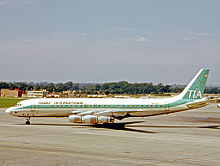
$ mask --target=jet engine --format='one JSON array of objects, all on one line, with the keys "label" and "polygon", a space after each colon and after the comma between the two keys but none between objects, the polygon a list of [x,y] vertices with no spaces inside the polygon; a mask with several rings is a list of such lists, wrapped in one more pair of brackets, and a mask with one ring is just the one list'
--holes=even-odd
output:
[{"label": "jet engine", "polygon": [[114,119],[110,117],[106,116],[98,116],[98,122],[101,123],[109,123],[114,122]]},{"label": "jet engine", "polygon": [[69,121],[72,123],[83,123],[92,124],[96,124],[101,123],[99,124],[108,123],[114,122],[114,119],[108,116],[102,116],[88,115],[84,116],[74,115],[70,115],[69,117]]},{"label": "jet engine", "polygon": [[70,115],[69,118],[69,122],[74,123],[82,123],[82,116],[74,115]]},{"label": "jet engine", "polygon": [[98,117],[93,115],[85,115],[87,116],[82,116],[82,120],[84,123],[91,124],[97,124],[98,122]]}]

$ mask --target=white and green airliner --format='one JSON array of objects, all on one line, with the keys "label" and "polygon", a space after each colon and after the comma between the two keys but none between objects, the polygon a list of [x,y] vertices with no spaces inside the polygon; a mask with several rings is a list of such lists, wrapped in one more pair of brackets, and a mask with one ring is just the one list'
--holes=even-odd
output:
[{"label": "white and green airliner", "polygon": [[204,92],[207,79],[209,73],[209,69],[201,69],[193,79],[179,95],[170,98],[154,99],[132,98],[123,99],[115,98],[62,98],[54,99],[50,98],[34,99],[26,100],[18,102],[16,106],[8,108],[5,112],[13,116],[22,117],[26,117],[26,124],[30,124],[30,117],[69,117],[69,121],[73,123],[101,124],[114,123],[115,119],[121,120],[125,118],[132,117],[142,117],[153,116],[172,113],[198,108],[208,105],[208,99],[203,97]]}]

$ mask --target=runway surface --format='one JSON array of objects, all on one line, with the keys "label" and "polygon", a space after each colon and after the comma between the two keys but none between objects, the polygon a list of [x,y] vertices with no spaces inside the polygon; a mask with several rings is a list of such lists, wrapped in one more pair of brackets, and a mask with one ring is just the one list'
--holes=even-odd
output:
[{"label": "runway surface", "polygon": [[220,166],[220,111],[215,104],[211,104],[203,108],[173,114],[142,118],[129,118],[121,122],[141,121],[145,121],[141,123],[127,125],[125,130],[119,130],[75,125],[68,122],[68,118],[31,118],[31,125],[24,125],[25,119],[10,116],[4,113],[4,109],[0,109],[0,166],[21,166],[28,165],[35,166],[43,165],[47,166],[72,165],[154,165],[170,166],[175,165],[181,166],[196,165],[203,166]]}]

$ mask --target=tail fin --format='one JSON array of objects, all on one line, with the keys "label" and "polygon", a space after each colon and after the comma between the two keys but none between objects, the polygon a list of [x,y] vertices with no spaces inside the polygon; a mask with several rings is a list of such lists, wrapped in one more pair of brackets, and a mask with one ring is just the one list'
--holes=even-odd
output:
[{"label": "tail fin", "polygon": [[204,96],[203,95],[205,89],[206,83],[208,77],[209,71],[209,69],[201,69],[197,74],[186,87],[178,97],[182,98],[183,99],[200,99]]}]

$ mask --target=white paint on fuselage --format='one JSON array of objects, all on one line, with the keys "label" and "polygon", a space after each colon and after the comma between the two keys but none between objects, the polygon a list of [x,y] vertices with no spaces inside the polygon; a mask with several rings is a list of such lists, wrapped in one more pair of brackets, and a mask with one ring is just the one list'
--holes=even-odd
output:
[{"label": "white paint on fuselage", "polygon": [[[98,99],[94,98],[68,98],[50,99],[52,98],[35,99],[25,100],[18,103],[17,106],[10,109],[10,115],[24,117],[28,116],[31,117],[61,117],[61,116],[65,117],[71,115],[73,111],[78,111],[84,112],[93,110],[96,112],[102,112],[108,110],[122,110],[122,113],[114,113],[115,117],[119,116],[123,116],[129,111],[130,116],[134,116],[138,117],[143,116],[149,116],[161,114],[174,112],[188,109],[186,105],[184,104],[172,107],[159,108],[141,108],[141,105],[164,105],[172,103],[178,100],[178,97],[170,97],[172,98],[156,99],[145,99],[137,98],[127,99],[105,98]],[[93,108],[75,108],[69,107],[69,104],[64,103],[80,103],[84,105],[109,105],[130,106],[124,109],[123,107],[117,108],[97,108],[99,107]],[[50,106],[53,105],[53,108],[38,108],[38,104]],[[62,107],[55,107],[57,103],[61,103]],[[133,108],[138,105],[140,108]],[[68,107],[64,106],[68,105]]]}]

